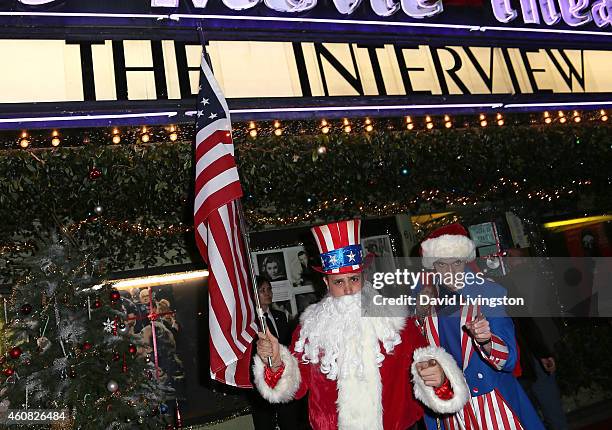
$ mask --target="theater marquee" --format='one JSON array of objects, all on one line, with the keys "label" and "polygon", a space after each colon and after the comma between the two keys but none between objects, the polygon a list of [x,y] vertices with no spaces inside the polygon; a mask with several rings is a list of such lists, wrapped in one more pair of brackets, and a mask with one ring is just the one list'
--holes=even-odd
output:
[{"label": "theater marquee", "polygon": [[[545,96],[612,93],[612,51],[577,49],[472,46],[384,43],[380,44],[240,41],[211,41],[207,48],[215,74],[229,100],[270,99],[280,105],[302,104],[309,99],[349,97],[358,104],[359,98],[409,96],[411,100],[426,99],[444,101],[448,95],[466,102],[480,95],[501,103],[532,95]],[[158,41],[136,40],[83,42],[60,40],[0,40],[0,57],[12,60],[3,64],[3,78],[0,82],[0,104],[46,102],[123,101],[152,100],[184,100],[191,103],[197,91],[201,46],[194,44],[165,40]]]}]

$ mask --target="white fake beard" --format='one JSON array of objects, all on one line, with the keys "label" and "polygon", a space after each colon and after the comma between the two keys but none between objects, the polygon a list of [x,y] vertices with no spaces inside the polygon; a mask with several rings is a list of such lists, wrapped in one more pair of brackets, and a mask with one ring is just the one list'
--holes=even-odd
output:
[{"label": "white fake beard", "polygon": [[[296,343],[295,348],[296,352],[303,352],[302,359],[305,363],[319,364],[320,370],[329,380],[336,380],[350,376],[354,376],[360,379],[364,377],[364,359],[371,359],[374,355],[376,362],[376,366],[380,367],[384,359],[379,343],[382,343],[386,353],[391,353],[396,345],[401,342],[399,333],[404,326],[405,318],[381,317],[362,317],[361,310],[361,302],[362,296],[360,292],[355,294],[338,297],[327,296],[322,301],[307,308],[301,318],[301,325],[300,337]],[[363,345],[371,345],[372,351],[364,351]]]}]

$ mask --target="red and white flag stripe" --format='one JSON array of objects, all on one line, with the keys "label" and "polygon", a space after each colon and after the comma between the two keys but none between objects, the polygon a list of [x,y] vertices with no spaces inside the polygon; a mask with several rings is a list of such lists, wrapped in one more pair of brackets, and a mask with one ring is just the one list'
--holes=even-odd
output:
[{"label": "red and white flag stripe", "polygon": [[226,384],[247,388],[251,387],[249,368],[251,359],[251,347],[257,328],[254,308],[252,300],[248,262],[240,225],[237,200],[243,195],[234,156],[234,150],[231,134],[231,124],[227,105],[210,69],[203,58],[198,103],[202,108],[198,113],[195,156],[195,184],[194,217],[197,247],[208,265],[210,367],[211,377]]}]

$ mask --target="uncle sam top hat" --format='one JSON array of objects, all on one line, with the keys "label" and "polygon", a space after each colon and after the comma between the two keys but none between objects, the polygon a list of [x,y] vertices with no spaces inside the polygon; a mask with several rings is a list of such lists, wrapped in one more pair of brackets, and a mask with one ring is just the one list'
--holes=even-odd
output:
[{"label": "uncle sam top hat", "polygon": [[313,267],[313,269],[325,274],[340,274],[358,272],[362,271],[362,263],[363,255],[362,248],[360,244],[360,219],[349,220],[336,222],[313,227],[311,229],[318,247],[320,254],[322,265],[321,267]]}]

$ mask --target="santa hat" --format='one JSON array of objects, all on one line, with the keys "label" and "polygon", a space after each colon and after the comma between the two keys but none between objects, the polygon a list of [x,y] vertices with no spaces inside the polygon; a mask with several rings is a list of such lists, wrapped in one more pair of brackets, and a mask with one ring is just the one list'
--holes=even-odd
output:
[{"label": "santa hat", "polygon": [[333,274],[359,272],[362,270],[362,261],[363,255],[360,243],[360,219],[341,221],[313,227],[311,229],[318,247],[320,254],[322,267],[312,267],[318,271],[325,274]]},{"label": "santa hat", "polygon": [[434,262],[440,259],[447,258],[457,258],[467,262],[476,259],[476,248],[474,242],[468,238],[468,232],[461,224],[453,223],[440,228],[433,231],[421,245],[421,251],[423,266],[429,269],[433,268]]}]

